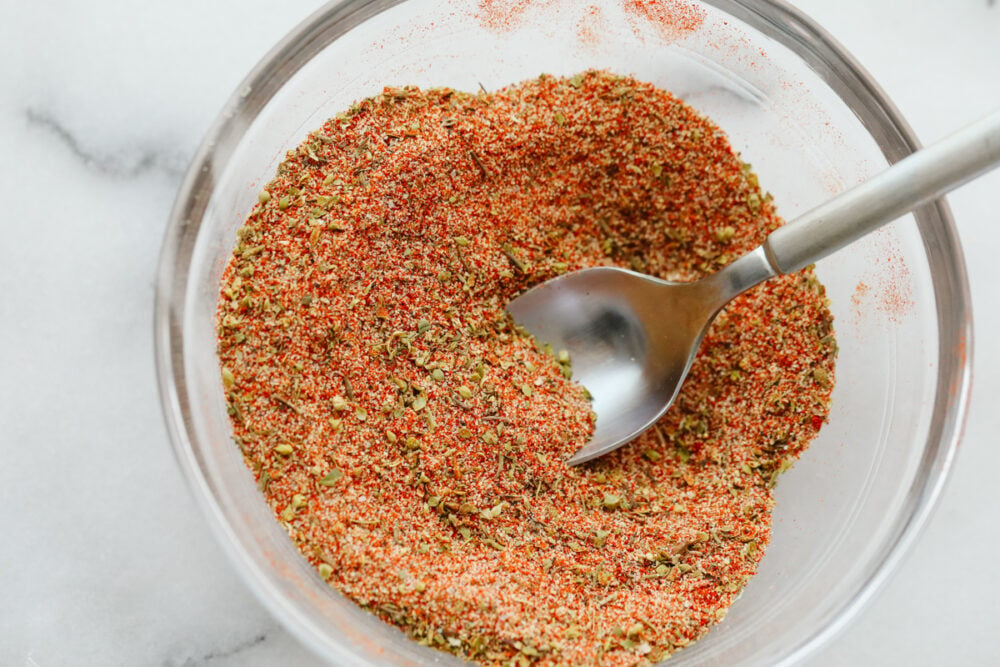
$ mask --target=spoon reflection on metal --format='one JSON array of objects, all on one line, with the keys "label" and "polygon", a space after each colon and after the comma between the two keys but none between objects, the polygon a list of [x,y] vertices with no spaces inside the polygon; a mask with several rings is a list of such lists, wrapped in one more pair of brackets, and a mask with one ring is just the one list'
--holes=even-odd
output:
[{"label": "spoon reflection on metal", "polygon": [[994,167],[1000,159],[1000,111],[926,149],[916,152],[872,179],[840,195],[771,233],[763,245],[712,275],[692,283],[672,283],[611,266],[586,269],[552,279],[523,293],[508,304],[507,311],[538,340],[570,353],[575,381],[589,389],[597,419],[591,440],[566,461],[571,465],[582,463],[622,446],[643,432],[664,414],[678,393],[707,330],[717,313],[733,298],[772,276],[797,271],[919,206]]}]

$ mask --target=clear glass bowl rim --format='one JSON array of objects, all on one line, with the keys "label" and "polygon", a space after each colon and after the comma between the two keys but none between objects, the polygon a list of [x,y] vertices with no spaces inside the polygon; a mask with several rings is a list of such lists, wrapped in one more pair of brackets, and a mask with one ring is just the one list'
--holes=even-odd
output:
[{"label": "clear glass bowl rim", "polygon": [[[325,643],[310,624],[289,623],[288,609],[252,564],[228,521],[199,463],[198,445],[193,440],[184,368],[183,332],[184,306],[191,260],[203,215],[214,187],[213,165],[226,163],[240,134],[288,79],[326,45],[371,17],[406,0],[334,0],[310,15],[264,56],[233,93],[199,146],[183,179],[168,220],[158,266],[154,310],[154,342],[157,377],[164,418],[177,460],[200,506],[232,561],[261,601],[295,635],[318,654]],[[892,534],[884,541],[871,573],[830,624],[789,648],[781,664],[797,663],[840,632],[876,594],[894,572],[928,520],[942,492],[957,451],[967,413],[971,383],[973,327],[970,296],[963,256],[949,207],[943,198],[919,208],[914,214],[932,271],[938,326],[937,373],[933,413],[918,472]],[[797,9],[780,0],[704,0],[709,4],[748,24],[796,53],[853,111],[892,164],[920,148],[918,140],[890,100],[860,64],[823,29]]]}]

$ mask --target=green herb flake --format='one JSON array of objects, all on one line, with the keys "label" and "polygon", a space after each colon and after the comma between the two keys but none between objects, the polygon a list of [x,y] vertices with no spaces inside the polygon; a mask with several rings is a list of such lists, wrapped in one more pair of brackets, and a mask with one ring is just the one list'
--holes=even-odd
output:
[{"label": "green herb flake", "polygon": [[319,482],[320,485],[328,487],[334,486],[344,475],[342,471],[336,468],[334,468],[323,477]]}]

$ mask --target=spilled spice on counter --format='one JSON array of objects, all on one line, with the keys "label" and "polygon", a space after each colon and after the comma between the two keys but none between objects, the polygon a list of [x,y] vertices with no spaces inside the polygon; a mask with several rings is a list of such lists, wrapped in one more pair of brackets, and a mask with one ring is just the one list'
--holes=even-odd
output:
[{"label": "spilled spice on counter", "polygon": [[771,200],[717,126],[668,93],[627,77],[588,71],[568,79],[545,76],[492,93],[392,88],[330,120],[287,156],[246,222],[222,281],[218,326],[222,378],[236,439],[269,505],[296,544],[331,586],[422,643],[488,665],[626,665],[654,663],[702,636],[727,610],[755,570],[769,539],[773,484],[819,431],[828,414],[836,346],[824,291],[810,270],[774,279],[734,301],[716,318],[674,406],[655,426],[631,444],[590,464],[569,469],[563,461],[587,441],[594,425],[585,389],[571,381],[571,358],[537,344],[509,320],[503,306],[518,293],[557,274],[595,265],[617,265],[674,280],[698,279],[757,246],[780,223]]}]

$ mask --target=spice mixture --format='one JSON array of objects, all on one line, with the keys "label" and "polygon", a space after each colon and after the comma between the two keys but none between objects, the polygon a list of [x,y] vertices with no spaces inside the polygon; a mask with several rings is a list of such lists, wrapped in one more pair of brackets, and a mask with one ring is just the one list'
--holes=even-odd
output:
[{"label": "spice mixture", "polygon": [[591,71],[571,78],[542,77],[492,93],[392,88],[327,122],[287,157],[247,220],[223,279],[217,318],[222,377],[237,442],[283,527],[331,586],[420,642],[489,665],[648,665],[699,638],[722,617],[755,570],[769,537],[773,484],[819,430],[828,413],[836,345],[823,288],[809,270],[769,281],[733,302],[715,321],[676,403],[655,427],[627,446],[592,463],[570,469],[563,461],[587,441],[594,425],[586,391],[571,380],[570,358],[534,342],[504,314],[507,301],[536,283],[582,267],[615,264],[674,280],[696,280],[755,247],[780,223],[771,201],[718,127],[666,92],[627,77]]}]

